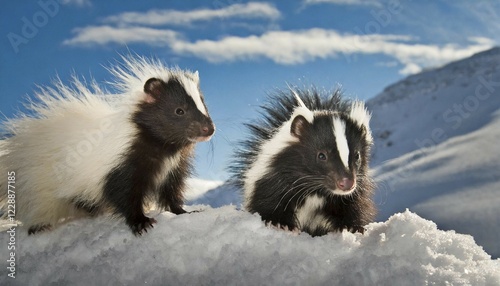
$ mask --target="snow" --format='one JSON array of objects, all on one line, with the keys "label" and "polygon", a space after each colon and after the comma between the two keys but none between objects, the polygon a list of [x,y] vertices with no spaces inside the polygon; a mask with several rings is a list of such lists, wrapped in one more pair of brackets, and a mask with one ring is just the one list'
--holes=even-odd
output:
[{"label": "snow", "polygon": [[197,204],[208,205],[215,208],[227,205],[232,205],[242,209],[242,191],[229,182],[225,183],[220,185],[216,188],[209,190],[202,194],[197,197],[192,197],[192,199],[188,200],[188,204]]},{"label": "snow", "polygon": [[217,188],[224,184],[224,182],[222,181],[216,181],[206,180],[198,178],[188,178],[187,183],[185,199],[189,201],[194,199],[198,199],[209,191]]},{"label": "snow", "polygon": [[500,168],[500,152],[490,152],[486,150],[497,150],[500,137],[500,112],[494,121],[483,128],[469,134],[455,137],[428,150],[417,150],[381,165],[374,170],[379,186],[376,198],[380,211],[379,218],[384,219],[396,212],[409,208],[421,215],[436,222],[442,229],[451,229],[464,233],[472,234],[480,245],[484,246],[488,253],[496,257],[500,257],[500,226],[498,222],[500,215],[499,200],[500,184],[499,180]]},{"label": "snow", "polygon": [[[368,224],[366,234],[334,233],[314,238],[305,233],[295,233],[266,226],[259,217],[229,206],[219,208],[197,205],[190,208],[204,211],[176,216],[167,212],[154,215],[158,222],[155,228],[141,237],[135,237],[122,221],[103,217],[73,221],[50,232],[28,237],[24,228],[18,227],[16,232],[17,260],[15,280],[4,275],[0,277],[0,285],[46,285],[50,284],[97,285],[324,285],[500,285],[500,260],[494,260],[480,247],[476,245],[472,236],[438,230],[435,224],[408,211],[394,215],[385,222]],[[0,238],[0,244],[6,246],[9,238],[4,234]],[[7,257],[6,248],[2,246],[0,256]]]},{"label": "snow", "polygon": [[474,131],[491,122],[491,117],[500,107],[500,48],[495,48],[460,61],[451,63],[441,68],[410,76],[388,87],[381,93],[367,102],[367,108],[372,112],[371,127],[375,141],[374,157],[372,163],[377,165],[387,160],[393,159],[412,151],[431,146],[437,145],[455,136],[463,135]]}]

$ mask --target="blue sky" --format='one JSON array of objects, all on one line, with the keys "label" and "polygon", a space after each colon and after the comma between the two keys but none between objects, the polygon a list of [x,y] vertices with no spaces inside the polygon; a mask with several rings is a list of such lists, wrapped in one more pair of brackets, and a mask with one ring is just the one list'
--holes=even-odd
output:
[{"label": "blue sky", "polygon": [[242,123],[258,118],[257,106],[264,100],[266,93],[276,88],[285,88],[287,82],[293,85],[306,86],[313,84],[321,88],[331,89],[340,84],[348,97],[368,99],[382,91],[384,87],[410,74],[468,56],[496,45],[500,42],[500,1],[430,1],[392,0],[388,1],[360,0],[245,1],[233,0],[195,1],[158,1],[41,0],[37,1],[5,1],[0,12],[1,57],[0,74],[0,112],[9,117],[16,113],[26,97],[32,95],[38,85],[48,85],[57,75],[65,82],[73,73],[86,78],[94,78],[101,83],[112,80],[106,69],[122,54],[133,52],[141,55],[158,57],[169,64],[200,72],[201,84],[209,110],[218,128],[211,144],[201,143],[197,149],[196,170],[198,177],[220,180],[228,178],[225,168],[230,160],[234,144],[246,136]]}]

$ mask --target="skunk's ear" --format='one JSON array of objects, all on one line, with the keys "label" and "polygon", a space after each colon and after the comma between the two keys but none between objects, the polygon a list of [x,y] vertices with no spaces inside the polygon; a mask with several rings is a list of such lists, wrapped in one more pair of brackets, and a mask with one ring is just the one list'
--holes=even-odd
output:
[{"label": "skunk's ear", "polygon": [[297,115],[293,120],[291,124],[291,129],[290,131],[293,136],[297,138],[299,138],[304,134],[306,129],[309,125],[310,124],[305,117],[301,115]]},{"label": "skunk's ear", "polygon": [[161,95],[164,90],[164,87],[165,83],[161,80],[157,78],[151,78],[146,81],[146,82],[144,86],[144,93],[146,94],[145,98],[145,102],[150,103],[154,103]]}]

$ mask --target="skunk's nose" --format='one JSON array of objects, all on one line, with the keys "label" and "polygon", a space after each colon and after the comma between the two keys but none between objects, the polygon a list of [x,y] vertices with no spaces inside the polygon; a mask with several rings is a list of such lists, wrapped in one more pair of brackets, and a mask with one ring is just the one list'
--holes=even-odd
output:
[{"label": "skunk's nose", "polygon": [[354,184],[354,180],[346,177],[343,178],[337,181],[337,187],[341,190],[345,191],[349,191],[353,188]]},{"label": "skunk's nose", "polygon": [[215,129],[213,125],[208,125],[210,126],[205,126],[201,128],[201,133],[203,137],[207,137],[213,135],[215,131]]},{"label": "skunk's nose", "polygon": [[215,131],[215,126],[212,124],[208,125],[205,125],[201,127],[200,126],[199,132],[200,132],[199,134],[194,140],[198,142],[209,141],[214,133]]}]

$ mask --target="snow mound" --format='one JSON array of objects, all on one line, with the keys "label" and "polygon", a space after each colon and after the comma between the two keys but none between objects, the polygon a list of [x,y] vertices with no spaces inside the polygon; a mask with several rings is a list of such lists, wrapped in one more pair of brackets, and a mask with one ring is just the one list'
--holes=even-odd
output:
[{"label": "snow mound", "polygon": [[205,195],[208,192],[214,189],[216,189],[225,183],[222,181],[214,181],[191,177],[187,179],[186,185],[186,189],[185,198],[188,201],[194,200]]},{"label": "snow mound", "polygon": [[234,183],[229,181],[222,184],[220,184],[215,188],[214,188],[202,193],[198,192],[196,196],[190,195],[188,192],[187,199],[187,204],[194,205],[198,204],[211,206],[212,208],[216,208],[221,207],[227,205],[233,205],[239,208],[242,208],[242,190],[237,187]]},{"label": "snow mound", "polygon": [[[126,225],[120,220],[113,220],[103,217],[73,221],[50,232],[28,237],[25,228],[17,227],[16,279],[1,275],[0,285],[47,285],[51,284],[76,285],[254,285],[462,285],[500,285],[500,260],[494,260],[476,244],[471,236],[438,230],[433,222],[425,220],[408,211],[394,215],[385,222],[368,224],[366,234],[334,233],[314,238],[304,233],[299,234],[265,226],[258,216],[237,210],[232,205],[214,209],[206,206],[194,206],[207,209],[201,212],[176,216],[168,212],[155,215],[158,222],[154,229],[142,237],[134,237]],[[4,232],[0,238],[2,245],[6,246],[9,239]],[[7,247],[1,247],[0,257],[7,257]]]}]

